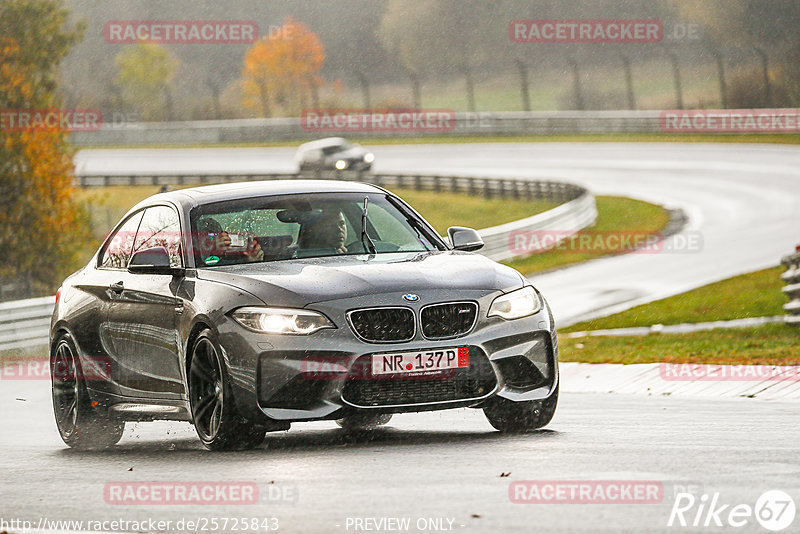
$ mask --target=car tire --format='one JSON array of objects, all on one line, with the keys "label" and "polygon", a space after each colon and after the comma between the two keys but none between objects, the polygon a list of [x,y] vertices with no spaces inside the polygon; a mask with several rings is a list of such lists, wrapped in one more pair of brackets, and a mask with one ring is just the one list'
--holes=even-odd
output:
[{"label": "car tire", "polygon": [[125,422],[104,414],[90,398],[76,345],[69,334],[64,333],[59,336],[53,346],[50,361],[52,399],[57,428],[64,443],[72,448],[86,450],[107,448],[116,445],[122,437],[125,427]]},{"label": "car tire", "polygon": [[336,420],[337,425],[346,431],[366,431],[373,430],[378,427],[386,424],[392,419],[392,414],[374,414],[369,413],[365,414],[358,414],[350,415],[340,419]]},{"label": "car tire", "polygon": [[549,424],[555,413],[558,401],[559,389],[558,384],[552,394],[546,399],[534,401],[516,402],[500,398],[493,399],[489,405],[484,408],[484,412],[490,424],[496,429],[505,433],[521,433],[541,428]]},{"label": "car tire", "polygon": [[219,345],[214,334],[209,328],[199,334],[192,345],[188,376],[190,404],[193,422],[198,436],[205,447],[210,450],[246,450],[254,448],[264,441],[267,429],[251,423],[241,416],[235,404],[229,378],[221,357]]}]

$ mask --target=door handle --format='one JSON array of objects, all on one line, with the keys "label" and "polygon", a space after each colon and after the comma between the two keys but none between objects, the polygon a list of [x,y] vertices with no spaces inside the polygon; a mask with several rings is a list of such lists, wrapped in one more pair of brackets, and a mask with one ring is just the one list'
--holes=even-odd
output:
[{"label": "door handle", "polygon": [[119,294],[120,293],[124,290],[124,286],[123,282],[119,281],[121,282],[112,283],[109,287],[112,291]]}]

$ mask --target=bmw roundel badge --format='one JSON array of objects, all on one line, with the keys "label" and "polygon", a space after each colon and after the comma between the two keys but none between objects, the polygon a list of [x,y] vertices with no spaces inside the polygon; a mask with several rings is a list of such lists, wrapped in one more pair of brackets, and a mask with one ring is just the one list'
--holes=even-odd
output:
[{"label": "bmw roundel badge", "polygon": [[419,295],[413,294],[414,293],[410,293],[403,295],[403,299],[409,302],[415,302],[419,300],[420,299]]}]

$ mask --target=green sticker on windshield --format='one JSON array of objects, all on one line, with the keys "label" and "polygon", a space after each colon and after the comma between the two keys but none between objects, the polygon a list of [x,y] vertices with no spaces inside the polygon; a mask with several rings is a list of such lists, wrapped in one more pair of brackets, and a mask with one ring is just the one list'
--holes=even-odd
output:
[{"label": "green sticker on windshield", "polygon": [[217,256],[210,256],[205,259],[205,264],[208,265],[213,265],[217,264],[220,260],[221,259]]}]

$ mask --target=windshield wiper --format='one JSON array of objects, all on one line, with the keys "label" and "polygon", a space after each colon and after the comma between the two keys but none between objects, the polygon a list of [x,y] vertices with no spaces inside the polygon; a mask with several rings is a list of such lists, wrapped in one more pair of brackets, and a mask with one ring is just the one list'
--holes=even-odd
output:
[{"label": "windshield wiper", "polygon": [[369,203],[368,197],[365,196],[363,205],[362,216],[361,241],[367,250],[368,249],[371,254],[376,254],[376,248],[367,231],[368,201]]}]

